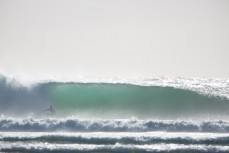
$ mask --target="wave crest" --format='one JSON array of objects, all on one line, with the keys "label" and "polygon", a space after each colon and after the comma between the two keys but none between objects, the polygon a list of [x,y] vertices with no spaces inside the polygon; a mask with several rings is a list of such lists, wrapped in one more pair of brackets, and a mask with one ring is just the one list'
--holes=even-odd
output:
[{"label": "wave crest", "polygon": [[43,132],[48,131],[55,131],[90,132],[100,131],[107,132],[142,132],[159,131],[182,132],[229,132],[229,123],[225,121],[204,121],[200,122],[186,121],[179,121],[157,120],[134,120],[130,119],[114,120],[92,120],[68,119],[70,118],[64,119],[34,119],[30,118],[26,119],[2,118],[0,121],[0,131],[39,131]]}]

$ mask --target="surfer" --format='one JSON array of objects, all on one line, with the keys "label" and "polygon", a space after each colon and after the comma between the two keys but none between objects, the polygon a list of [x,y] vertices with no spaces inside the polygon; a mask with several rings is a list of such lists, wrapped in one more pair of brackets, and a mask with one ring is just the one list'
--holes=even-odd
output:
[{"label": "surfer", "polygon": [[50,112],[50,115],[55,115],[55,111],[52,105],[49,105],[51,106],[47,109],[46,109],[42,111],[49,112]]}]

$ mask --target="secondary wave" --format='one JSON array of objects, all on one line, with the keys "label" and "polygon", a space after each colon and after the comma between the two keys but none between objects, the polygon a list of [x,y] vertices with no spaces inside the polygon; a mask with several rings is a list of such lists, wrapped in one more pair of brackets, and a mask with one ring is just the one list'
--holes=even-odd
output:
[{"label": "secondary wave", "polygon": [[111,119],[109,120],[105,120],[97,119],[99,120],[75,119],[71,119],[67,118],[63,119],[33,119],[31,118],[27,119],[5,118],[0,118],[0,131],[32,131],[36,132],[55,131],[61,131],[84,132],[94,132],[98,131],[111,132],[142,132],[157,131],[190,132],[229,132],[229,123],[225,121],[203,121],[199,122],[187,121],[179,121],[143,120],[130,119],[130,120],[125,119],[119,120],[115,120]]},{"label": "secondary wave", "polygon": [[109,145],[114,145],[118,143],[121,144],[127,144],[125,145],[132,144],[145,145],[166,143],[167,144],[187,144],[212,145],[216,145],[227,146],[229,142],[229,137],[228,133],[194,133],[190,132],[186,133],[182,132],[136,132],[114,132],[98,132],[84,132],[80,133],[74,132],[75,133],[63,132],[35,132],[31,133],[23,132],[0,132],[0,142],[25,142],[32,141],[52,143],[54,142],[58,144],[62,143],[69,144],[93,144],[100,145],[104,144]]}]

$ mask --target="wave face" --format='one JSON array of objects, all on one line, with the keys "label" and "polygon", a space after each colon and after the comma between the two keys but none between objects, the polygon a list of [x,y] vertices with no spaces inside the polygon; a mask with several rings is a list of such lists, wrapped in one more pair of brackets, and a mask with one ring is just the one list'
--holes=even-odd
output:
[{"label": "wave face", "polygon": [[[46,108],[51,104],[53,105],[56,111],[59,116],[68,116],[72,115],[88,117],[125,118],[129,118],[133,116],[141,118],[158,118],[163,117],[167,118],[178,117],[186,117],[198,115],[227,115],[229,108],[229,101],[227,93],[228,88],[220,86],[217,88],[216,83],[212,85],[208,82],[201,80],[194,85],[190,85],[190,80],[186,80],[187,83],[183,80],[175,84],[174,82],[169,83],[167,78],[167,85],[162,83],[160,86],[156,80],[154,85],[150,79],[151,84],[145,82],[144,85],[121,83],[96,83],[56,82],[34,83],[30,88],[19,85],[17,86],[11,82],[7,81],[7,78],[2,77],[0,80],[0,110],[3,114],[18,115],[29,114],[42,115],[42,110]],[[227,80],[221,80],[221,85],[224,83],[228,84]],[[219,80],[213,80],[216,82],[220,82]],[[166,82],[166,78],[162,81]]]},{"label": "wave face", "polygon": [[104,84],[92,83],[88,84],[62,83],[55,83],[47,86],[52,88],[51,93],[54,104],[58,110],[66,110],[66,112],[74,112],[72,111],[81,112],[81,111],[85,112],[89,110],[94,115],[100,116],[102,114],[113,115],[117,115],[117,117],[125,116],[127,114],[126,118],[131,115],[141,117],[159,116],[184,115],[190,115],[206,113],[224,113],[228,112],[229,108],[229,101],[220,97],[211,97],[199,94],[195,92],[187,90],[170,87],[141,86],[126,84]]}]

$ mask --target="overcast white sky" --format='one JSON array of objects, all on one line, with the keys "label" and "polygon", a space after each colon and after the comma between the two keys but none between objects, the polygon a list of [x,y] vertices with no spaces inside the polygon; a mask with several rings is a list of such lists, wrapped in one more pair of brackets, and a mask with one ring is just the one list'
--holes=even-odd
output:
[{"label": "overcast white sky", "polygon": [[225,0],[112,0],[0,0],[0,73],[3,72],[18,75],[55,75],[108,76],[173,76],[196,77],[229,77],[229,1]]}]

